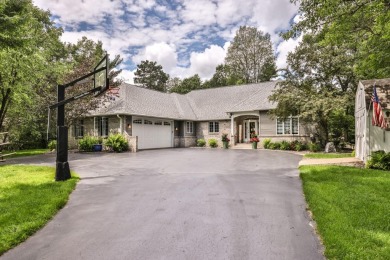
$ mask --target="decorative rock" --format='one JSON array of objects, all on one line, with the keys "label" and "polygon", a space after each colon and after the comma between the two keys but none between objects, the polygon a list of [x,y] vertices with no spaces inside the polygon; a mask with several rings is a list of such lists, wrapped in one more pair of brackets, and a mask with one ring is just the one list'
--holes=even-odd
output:
[{"label": "decorative rock", "polygon": [[336,150],[335,146],[333,142],[328,142],[325,147],[325,153],[335,153],[336,151]]}]

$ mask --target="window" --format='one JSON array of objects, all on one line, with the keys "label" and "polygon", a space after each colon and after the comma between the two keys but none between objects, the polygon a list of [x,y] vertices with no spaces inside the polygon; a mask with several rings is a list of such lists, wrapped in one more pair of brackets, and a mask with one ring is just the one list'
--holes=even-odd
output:
[{"label": "window", "polygon": [[142,119],[136,119],[132,121],[134,122],[132,123],[137,124],[142,124]]},{"label": "window", "polygon": [[84,120],[82,119],[78,120],[77,119],[74,125],[74,137],[78,138],[82,138],[84,135]]},{"label": "window", "polygon": [[191,121],[187,121],[186,124],[186,132],[189,133],[193,133],[193,122]]},{"label": "window", "polygon": [[99,137],[100,136],[108,136],[109,130],[108,122],[108,118],[106,117],[97,117],[95,120],[95,129],[97,128]]},{"label": "window", "polygon": [[168,122],[164,121],[164,125],[167,126],[171,125],[170,122]]},{"label": "window", "polygon": [[283,135],[283,134],[287,135],[294,134],[298,134],[299,132],[299,121],[298,117],[288,117],[290,118],[282,119],[278,118],[277,121],[277,134],[279,135]]},{"label": "window", "polygon": [[144,123],[144,124],[151,125],[153,124],[153,122],[149,120],[146,120],[145,118]]},{"label": "window", "polygon": [[157,121],[153,124],[158,125],[162,125],[162,121]]},{"label": "window", "polygon": [[219,131],[219,122],[215,122],[217,121],[213,122],[209,122],[209,133],[218,133]]}]

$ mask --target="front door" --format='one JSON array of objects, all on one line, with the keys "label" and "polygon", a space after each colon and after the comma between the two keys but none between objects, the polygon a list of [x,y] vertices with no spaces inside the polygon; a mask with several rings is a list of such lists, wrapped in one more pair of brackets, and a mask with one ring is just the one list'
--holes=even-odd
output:
[{"label": "front door", "polygon": [[244,142],[249,142],[251,137],[251,134],[255,134],[258,135],[258,120],[250,119],[252,120],[244,120]]}]

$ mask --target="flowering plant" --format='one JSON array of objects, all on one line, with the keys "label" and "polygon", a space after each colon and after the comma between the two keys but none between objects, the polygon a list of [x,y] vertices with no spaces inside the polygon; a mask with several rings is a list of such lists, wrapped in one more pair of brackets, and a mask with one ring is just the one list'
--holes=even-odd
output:
[{"label": "flowering plant", "polygon": [[252,143],[255,142],[259,142],[260,141],[256,134],[251,134],[250,142]]},{"label": "flowering plant", "polygon": [[229,142],[230,140],[227,136],[227,134],[222,134],[222,142]]}]

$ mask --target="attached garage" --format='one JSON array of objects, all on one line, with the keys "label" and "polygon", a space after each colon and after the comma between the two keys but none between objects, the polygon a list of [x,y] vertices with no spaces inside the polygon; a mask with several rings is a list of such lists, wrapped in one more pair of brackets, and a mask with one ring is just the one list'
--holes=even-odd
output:
[{"label": "attached garage", "polygon": [[133,117],[132,124],[132,136],[138,136],[138,149],[166,148],[173,147],[173,121],[168,119],[156,119],[140,117]]}]

